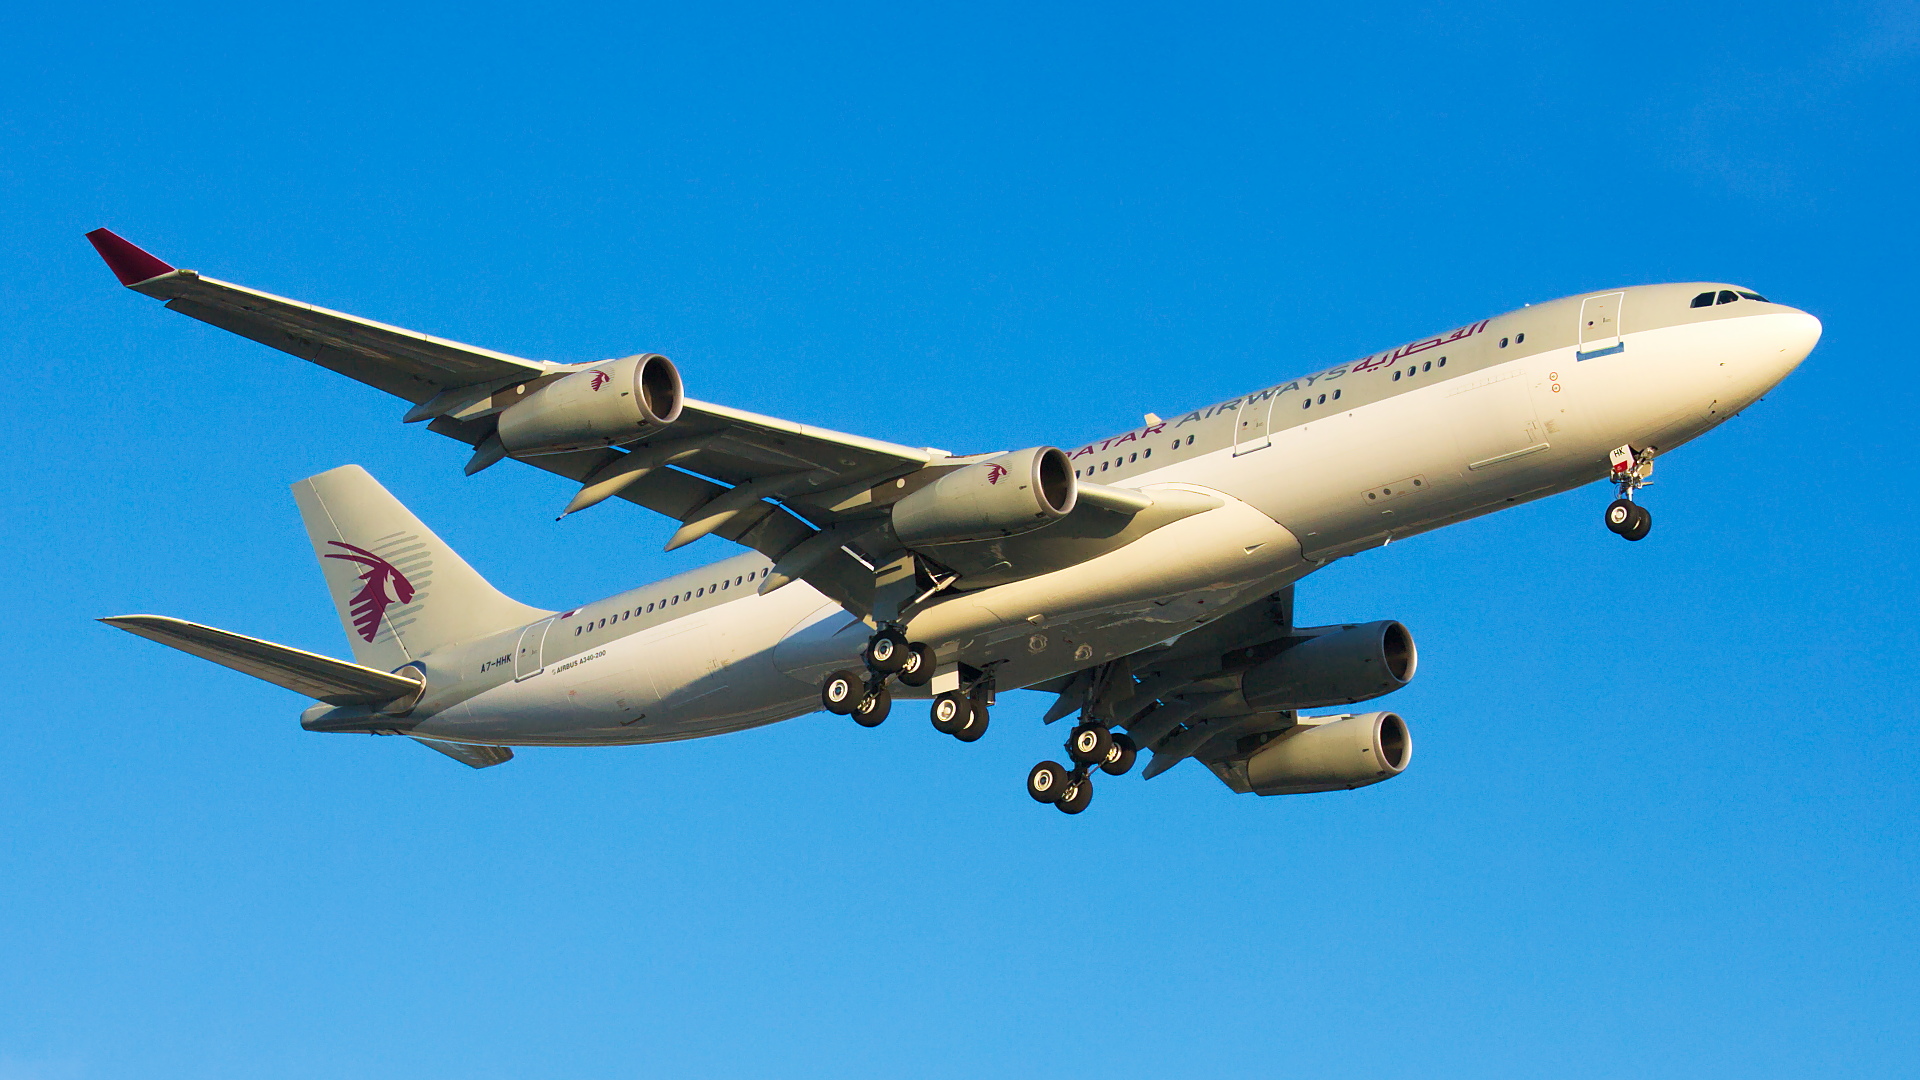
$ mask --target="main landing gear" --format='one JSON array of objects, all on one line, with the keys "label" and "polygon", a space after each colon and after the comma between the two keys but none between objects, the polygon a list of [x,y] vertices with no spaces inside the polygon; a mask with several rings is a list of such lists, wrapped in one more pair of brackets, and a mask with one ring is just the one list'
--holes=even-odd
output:
[{"label": "main landing gear", "polygon": [[1645,538],[1651,530],[1652,518],[1648,510],[1634,501],[1634,495],[1641,488],[1650,485],[1655,448],[1649,447],[1635,451],[1629,446],[1623,446],[1611,452],[1611,481],[1617,488],[1618,498],[1607,506],[1604,518],[1607,529],[1629,541],[1638,541]]},{"label": "main landing gear", "polygon": [[[885,626],[872,636],[861,654],[866,672],[847,669],[832,672],[821,685],[822,707],[831,714],[852,716],[861,726],[874,727],[883,722],[890,711],[891,697],[886,687],[889,678],[914,689],[928,685],[935,676],[935,657],[930,646],[910,642],[897,626]],[[931,710],[934,728],[966,742],[974,742],[986,732],[991,692],[989,681],[978,679],[971,695],[952,690],[936,696]]]},{"label": "main landing gear", "polygon": [[1065,747],[1074,765],[1072,769],[1052,761],[1041,761],[1029,772],[1026,792],[1037,802],[1051,804],[1064,813],[1077,814],[1085,810],[1092,800],[1091,772],[1096,767],[1109,775],[1120,776],[1131,770],[1137,757],[1137,746],[1127,734],[1113,732],[1101,723],[1084,722],[1072,730]]}]

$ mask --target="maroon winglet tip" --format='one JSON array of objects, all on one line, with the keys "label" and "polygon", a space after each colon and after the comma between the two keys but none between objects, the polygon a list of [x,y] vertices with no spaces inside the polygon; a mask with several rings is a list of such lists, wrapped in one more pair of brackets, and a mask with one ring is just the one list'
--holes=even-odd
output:
[{"label": "maroon winglet tip", "polygon": [[86,234],[87,238],[123,285],[130,286],[173,272],[175,268],[105,228],[99,228]]}]

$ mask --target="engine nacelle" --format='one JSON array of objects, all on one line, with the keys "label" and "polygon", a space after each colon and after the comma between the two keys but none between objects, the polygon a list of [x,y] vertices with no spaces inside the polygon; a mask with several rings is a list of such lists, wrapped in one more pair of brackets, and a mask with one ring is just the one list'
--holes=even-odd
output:
[{"label": "engine nacelle", "polygon": [[1247,760],[1247,779],[1252,790],[1259,795],[1297,794],[1356,788],[1389,779],[1403,772],[1411,757],[1411,738],[1406,724],[1399,715],[1387,711],[1338,717],[1301,718],[1301,726],[1261,748]]},{"label": "engine nacelle", "polygon": [[505,409],[499,416],[498,435],[508,454],[530,456],[610,446],[636,441],[675,421],[682,411],[682,378],[670,360],[658,354],[642,354],[604,363],[568,375],[543,386]]},{"label": "engine nacelle", "polygon": [[1417,654],[1410,632],[1397,621],[1388,620],[1343,628],[1315,636],[1247,670],[1242,677],[1242,692],[1248,703],[1258,708],[1298,709],[1354,703],[1387,694],[1406,686],[1416,672]]},{"label": "engine nacelle", "polygon": [[959,468],[901,499],[892,510],[891,521],[898,539],[910,546],[983,540],[1022,534],[1049,525],[1074,510],[1078,496],[1077,480],[1065,452],[1055,447],[1039,447],[1006,454]]}]

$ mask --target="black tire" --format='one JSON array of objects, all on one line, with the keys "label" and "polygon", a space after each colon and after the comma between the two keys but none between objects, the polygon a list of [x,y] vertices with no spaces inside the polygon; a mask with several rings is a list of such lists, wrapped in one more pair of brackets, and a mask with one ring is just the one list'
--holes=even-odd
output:
[{"label": "black tire", "polygon": [[972,711],[970,703],[965,696],[954,690],[935,696],[930,707],[930,719],[935,730],[946,735],[956,735],[968,725]]},{"label": "black tire", "polygon": [[1099,767],[1109,775],[1118,776],[1126,774],[1134,766],[1137,756],[1137,747],[1133,740],[1125,733],[1112,733],[1112,747],[1106,759],[1102,760]]},{"label": "black tire", "polygon": [[822,707],[828,712],[835,715],[850,715],[864,692],[865,680],[861,674],[850,670],[839,670],[830,674],[823,683],[821,693]]},{"label": "black tire", "polygon": [[887,629],[873,635],[863,653],[863,660],[870,669],[880,674],[893,674],[902,670],[908,665],[911,655],[910,645],[905,636],[898,631]]},{"label": "black tire", "polygon": [[968,724],[953,735],[963,743],[977,742],[986,732],[990,721],[988,710],[976,703],[971,707]]},{"label": "black tire", "polygon": [[1081,813],[1090,805],[1093,795],[1093,790],[1090,776],[1078,773],[1061,792],[1061,797],[1053,804],[1063,813],[1074,815]]},{"label": "black tire", "polygon": [[1636,512],[1635,518],[1628,528],[1620,533],[1627,541],[1638,541],[1644,539],[1650,532],[1652,524],[1652,518],[1650,512],[1644,507],[1636,505],[1634,508]]},{"label": "black tire", "polygon": [[1067,744],[1068,753],[1075,763],[1085,766],[1096,764],[1104,759],[1112,745],[1111,733],[1105,727],[1095,724],[1082,724],[1073,729]]},{"label": "black tire", "polygon": [[883,687],[862,698],[851,714],[856,723],[864,727],[876,727],[885,721],[890,711],[891,696]]},{"label": "black tire", "polygon": [[1604,521],[1608,530],[1620,535],[1625,535],[1637,518],[1637,505],[1625,499],[1617,499],[1607,506],[1604,516]]},{"label": "black tire", "polygon": [[903,685],[916,688],[925,686],[932,680],[936,665],[932,649],[924,644],[915,643],[909,647],[907,663],[897,674],[898,681]]},{"label": "black tire", "polygon": [[1035,801],[1045,804],[1055,803],[1070,780],[1070,773],[1064,766],[1052,761],[1041,761],[1030,770],[1027,782],[1027,792]]}]

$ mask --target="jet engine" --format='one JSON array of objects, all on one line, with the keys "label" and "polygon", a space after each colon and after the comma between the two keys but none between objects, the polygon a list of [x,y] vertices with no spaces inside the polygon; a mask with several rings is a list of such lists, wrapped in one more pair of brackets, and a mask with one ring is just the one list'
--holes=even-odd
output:
[{"label": "jet engine", "polygon": [[1252,667],[1242,675],[1242,693],[1249,704],[1257,708],[1296,709],[1355,703],[1390,693],[1406,686],[1415,673],[1417,655],[1410,632],[1395,620],[1338,628],[1314,636]]},{"label": "jet engine", "polygon": [[497,432],[508,454],[530,456],[610,446],[636,441],[677,420],[683,406],[682,380],[671,360],[658,354],[642,354],[604,363],[565,376],[541,387],[501,412]]},{"label": "jet engine", "polygon": [[1027,533],[1050,524],[1073,511],[1078,499],[1077,481],[1067,455],[1056,447],[1040,447],[1004,454],[954,470],[898,501],[890,514],[895,534],[908,546],[984,540]]},{"label": "jet engine", "polygon": [[1403,771],[1411,758],[1411,741],[1407,726],[1400,716],[1388,711],[1336,717],[1301,718],[1300,726],[1256,751],[1246,762],[1248,785],[1259,795],[1297,794],[1356,788],[1389,779]]}]

